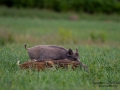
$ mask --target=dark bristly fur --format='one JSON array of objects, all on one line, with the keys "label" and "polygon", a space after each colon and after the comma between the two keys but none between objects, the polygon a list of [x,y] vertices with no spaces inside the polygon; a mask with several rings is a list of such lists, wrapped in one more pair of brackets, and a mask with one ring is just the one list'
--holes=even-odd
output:
[{"label": "dark bristly fur", "polygon": [[29,48],[27,48],[27,44],[25,44],[25,49],[28,50],[28,54],[31,60],[35,59],[39,61],[44,60],[49,60],[47,59],[55,60],[66,59],[79,61],[79,56],[77,48],[75,52],[74,52],[70,49],[68,50],[62,47],[58,46],[44,45],[40,45]]}]

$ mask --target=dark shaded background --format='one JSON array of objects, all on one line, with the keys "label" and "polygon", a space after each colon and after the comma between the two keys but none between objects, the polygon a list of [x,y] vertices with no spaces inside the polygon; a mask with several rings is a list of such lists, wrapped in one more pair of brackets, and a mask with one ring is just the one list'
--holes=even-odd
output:
[{"label": "dark shaded background", "polygon": [[92,13],[90,14],[95,13],[103,13],[108,14],[115,13],[120,14],[120,0],[0,0],[0,5],[5,6],[11,7],[24,8],[32,8],[47,9],[59,12],[73,11],[77,12],[81,12]]}]

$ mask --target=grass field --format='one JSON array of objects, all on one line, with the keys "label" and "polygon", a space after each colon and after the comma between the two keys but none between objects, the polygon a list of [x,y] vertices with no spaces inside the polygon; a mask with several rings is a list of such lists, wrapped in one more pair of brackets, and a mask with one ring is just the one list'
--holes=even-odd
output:
[{"label": "grass field", "polygon": [[[16,17],[7,16],[5,17],[1,16],[0,19],[0,37],[3,38],[0,42],[4,42],[5,43],[0,45],[0,90],[56,90],[110,90],[119,90],[120,88],[120,23],[119,21],[93,20],[92,21],[88,20],[83,20],[73,21],[61,19],[42,19],[38,18]],[[74,71],[70,69],[68,70],[63,69],[55,70],[47,70],[39,72],[28,70],[21,70],[16,64],[16,63],[19,59],[21,63],[28,60],[29,59],[26,51],[23,46],[26,42],[29,46],[28,47],[39,44],[48,44],[61,45],[67,48],[72,48],[74,51],[76,47],[77,48],[78,48],[80,56],[80,60],[89,67],[89,73],[88,73],[83,70],[78,69],[74,70]],[[98,83],[104,83],[102,84],[96,84]],[[114,86],[109,86],[112,84]],[[99,85],[104,85],[100,87]],[[7,40],[5,39],[8,38]]]},{"label": "grass field", "polygon": [[63,20],[51,20],[35,18],[32,19],[23,17],[24,18],[17,17],[19,18],[7,17],[0,17],[0,32],[5,32],[1,34],[3,35],[3,37],[7,36],[3,34],[10,33],[12,37],[16,43],[30,43],[35,44],[33,43],[44,44],[81,44],[79,45],[84,44],[105,44],[110,45],[119,46],[120,42],[119,34],[120,30],[120,22],[110,21],[93,21],[81,20],[77,21]]},{"label": "grass field", "polygon": [[[27,60],[28,60],[28,58],[26,50],[20,45],[9,45],[2,48],[1,47],[0,54],[1,57],[0,62],[0,80],[1,90],[27,90],[34,90],[32,89],[39,90],[37,89],[44,90],[63,90],[61,89],[68,90],[72,90],[70,89],[78,90],[82,89],[82,90],[86,89],[95,90],[95,89],[100,90],[106,90],[106,88],[110,89],[111,90],[116,89],[118,90],[120,87],[119,85],[120,81],[120,77],[119,79],[120,73],[120,66],[119,68],[120,60],[119,62],[120,54],[120,48],[106,47],[85,46],[78,46],[79,52],[80,52],[81,60],[84,63],[88,66],[90,71],[88,73],[83,70],[78,69],[74,71],[70,69],[71,70],[60,70],[62,69],[56,70],[49,70],[38,72],[24,70],[20,70],[17,66],[16,63],[19,59],[21,62],[21,63]],[[119,83],[117,84],[118,86],[116,87],[99,87],[98,84],[94,84],[94,82],[113,83],[111,84]]]}]

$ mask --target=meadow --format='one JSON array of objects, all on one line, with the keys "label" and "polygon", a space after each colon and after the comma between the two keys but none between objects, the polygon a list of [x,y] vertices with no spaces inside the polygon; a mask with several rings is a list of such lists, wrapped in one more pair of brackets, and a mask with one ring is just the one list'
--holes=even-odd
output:
[{"label": "meadow", "polygon": [[[111,90],[115,89],[116,90],[120,89],[120,33],[120,21],[113,20],[108,19],[106,20],[101,20],[95,19],[91,20],[83,19],[75,21],[70,20],[66,19],[44,19],[36,17],[33,18],[29,17],[18,17],[6,16],[6,17],[1,15],[0,18],[0,39],[0,43],[0,90],[56,90],[107,90]],[[44,44],[57,45],[63,46],[66,48],[72,48],[74,51],[77,47],[78,48],[80,56],[80,61],[85,64],[89,67],[89,72],[85,72],[85,71],[78,68],[76,70],[68,69],[69,70],[64,69],[52,70],[54,69],[42,71],[39,72],[30,70],[21,70],[16,64],[19,59],[21,64],[22,63],[28,60],[29,60],[29,58],[27,54],[27,52],[24,48],[24,43],[27,43],[29,48],[30,47],[40,44]],[[119,20],[119,16],[118,19]]]}]

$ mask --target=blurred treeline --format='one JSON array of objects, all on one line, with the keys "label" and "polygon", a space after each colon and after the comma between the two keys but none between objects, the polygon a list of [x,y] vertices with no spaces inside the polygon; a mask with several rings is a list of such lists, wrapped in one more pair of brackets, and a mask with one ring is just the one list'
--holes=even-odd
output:
[{"label": "blurred treeline", "polygon": [[95,13],[104,13],[108,14],[115,13],[120,14],[120,0],[0,0],[0,5],[5,6],[11,7],[24,8],[33,8],[46,9],[53,10],[59,12],[64,12],[68,11],[79,12],[92,13],[90,14]]}]

